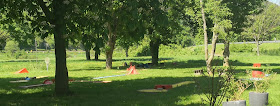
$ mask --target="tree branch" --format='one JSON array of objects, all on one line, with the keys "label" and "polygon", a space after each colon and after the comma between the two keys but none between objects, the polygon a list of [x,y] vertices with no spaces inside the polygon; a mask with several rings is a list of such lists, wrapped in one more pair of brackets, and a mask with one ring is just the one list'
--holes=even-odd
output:
[{"label": "tree branch", "polygon": [[53,24],[53,15],[46,5],[46,3],[42,0],[38,0],[38,3],[42,10],[46,16],[47,20],[52,24]]}]

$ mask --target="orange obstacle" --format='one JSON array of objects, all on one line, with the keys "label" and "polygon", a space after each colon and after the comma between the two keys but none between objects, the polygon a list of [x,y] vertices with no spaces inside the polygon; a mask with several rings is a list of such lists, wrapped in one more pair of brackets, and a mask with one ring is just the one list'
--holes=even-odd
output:
[{"label": "orange obstacle", "polygon": [[259,67],[257,68],[261,67],[261,63],[255,63],[254,62],[253,67]]},{"label": "orange obstacle", "polygon": [[26,68],[24,68],[20,70],[16,72],[15,73],[15,74],[24,73],[29,73]]},{"label": "orange obstacle", "polygon": [[265,76],[265,74],[263,72],[259,71],[252,71],[252,77],[255,78],[261,78]]},{"label": "orange obstacle", "polygon": [[154,89],[166,89],[167,90],[172,88],[172,85],[155,85]]},{"label": "orange obstacle", "polygon": [[126,74],[129,75],[134,74],[138,74],[137,70],[136,70],[135,66],[133,66],[131,65],[128,69],[127,67],[127,71],[130,71]]}]

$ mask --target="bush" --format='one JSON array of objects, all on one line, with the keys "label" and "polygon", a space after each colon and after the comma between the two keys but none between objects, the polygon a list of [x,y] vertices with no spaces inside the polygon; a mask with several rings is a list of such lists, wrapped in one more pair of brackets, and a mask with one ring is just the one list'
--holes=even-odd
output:
[{"label": "bush", "polygon": [[139,46],[137,50],[137,56],[151,56],[150,49],[150,47],[148,46]]},{"label": "bush", "polygon": [[27,53],[23,50],[19,51],[15,53],[14,52],[14,57],[17,59],[27,59],[28,57]]},{"label": "bush", "polygon": [[271,55],[279,56],[280,54],[280,48],[276,49],[268,50],[261,50],[261,52],[262,54]]},{"label": "bush", "polygon": [[230,51],[233,52],[252,52],[253,50],[253,46],[250,44],[232,44],[230,48]]},{"label": "bush", "polygon": [[14,54],[18,51],[20,51],[19,45],[18,42],[11,40],[9,40],[6,44],[5,48],[5,52],[8,57],[13,57],[18,58],[18,54]]}]

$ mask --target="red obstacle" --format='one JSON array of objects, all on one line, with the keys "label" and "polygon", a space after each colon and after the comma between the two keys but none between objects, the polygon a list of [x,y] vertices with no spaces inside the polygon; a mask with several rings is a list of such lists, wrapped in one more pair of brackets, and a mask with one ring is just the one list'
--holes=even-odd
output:
[{"label": "red obstacle", "polygon": [[46,80],[44,80],[43,84],[53,84],[54,82],[48,79]]},{"label": "red obstacle", "polygon": [[253,67],[259,67],[257,68],[261,67],[261,63],[255,63],[254,62]]},{"label": "red obstacle", "polygon": [[252,77],[255,78],[263,78],[265,75],[263,72],[259,71],[252,71]]},{"label": "red obstacle", "polygon": [[26,68],[24,68],[20,70],[16,72],[15,73],[15,74],[24,73],[29,73]]},{"label": "red obstacle", "polygon": [[130,71],[126,74],[129,75],[134,74],[138,74],[137,70],[136,70],[135,66],[133,66],[131,65],[128,69],[127,67],[127,71]]},{"label": "red obstacle", "polygon": [[155,85],[154,89],[166,89],[167,90],[172,88],[172,85]]}]

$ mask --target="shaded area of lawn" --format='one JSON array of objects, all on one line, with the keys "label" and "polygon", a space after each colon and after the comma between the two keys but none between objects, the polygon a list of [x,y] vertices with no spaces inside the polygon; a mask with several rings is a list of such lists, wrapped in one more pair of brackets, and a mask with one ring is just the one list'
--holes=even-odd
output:
[{"label": "shaded area of lawn", "polygon": [[[180,78],[172,77],[158,77],[154,78],[136,79],[130,80],[118,81],[114,81],[111,83],[85,83],[74,82],[69,84],[70,88],[75,93],[71,96],[63,97],[55,97],[53,94],[54,85],[45,86],[26,90],[17,87],[21,85],[37,84],[43,81],[45,79],[36,80],[26,83],[9,83],[10,80],[15,80],[15,78],[10,78],[0,79],[1,83],[6,85],[0,87],[1,91],[0,93],[1,105],[63,105],[96,105],[100,106],[125,105],[150,105],[148,106],[157,105],[181,105],[176,102],[180,101],[180,96],[188,96],[195,95],[196,93],[195,87],[194,83],[186,85],[172,89],[165,93],[144,93],[136,91],[142,89],[152,89],[155,85],[160,84],[172,84],[184,81],[189,81],[193,80],[193,77],[178,77]],[[187,98],[186,101],[190,102],[193,98]],[[199,103],[192,103],[192,105],[199,105]],[[85,78],[75,78],[78,79],[87,79]]]}]

